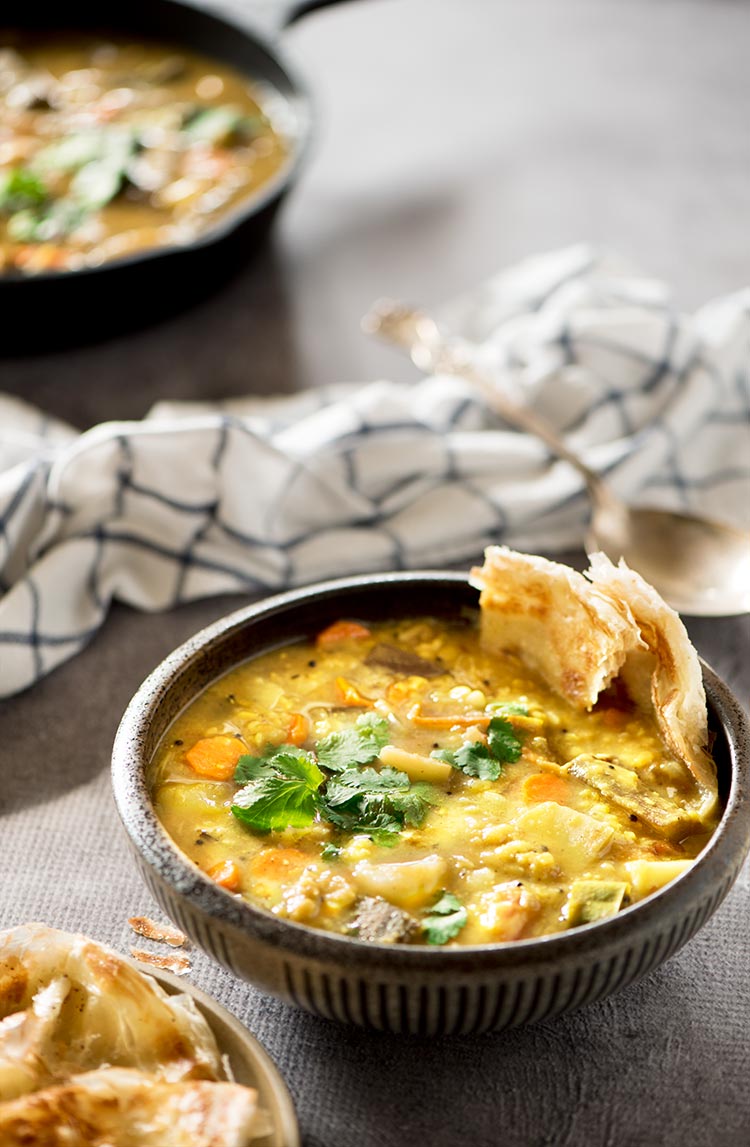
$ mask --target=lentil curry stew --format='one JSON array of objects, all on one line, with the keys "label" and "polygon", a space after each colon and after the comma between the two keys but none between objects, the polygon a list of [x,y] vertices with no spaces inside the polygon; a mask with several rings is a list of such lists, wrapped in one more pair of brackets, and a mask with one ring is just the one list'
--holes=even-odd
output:
[{"label": "lentil curry stew", "polygon": [[0,40],[0,273],[29,274],[94,266],[147,249],[190,243],[279,172],[288,157],[287,143],[271,121],[272,94],[224,62],[153,42],[78,34],[65,37],[2,32]]},{"label": "lentil curry stew", "polygon": [[[604,919],[665,885],[691,865],[717,825],[715,794],[700,789],[713,764],[698,781],[690,761],[681,758],[659,714],[622,675],[612,674],[589,707],[541,672],[531,628],[524,648],[498,643],[493,625],[511,634],[518,625],[517,607],[492,601],[486,563],[481,612],[452,618],[418,617],[373,623],[345,616],[313,637],[263,653],[217,680],[176,719],[154,755],[148,777],[157,814],[174,841],[206,874],[230,892],[279,915],[310,926],[381,942],[473,945],[536,937]],[[514,567],[523,556],[494,550]],[[546,651],[557,637],[548,625]]]}]

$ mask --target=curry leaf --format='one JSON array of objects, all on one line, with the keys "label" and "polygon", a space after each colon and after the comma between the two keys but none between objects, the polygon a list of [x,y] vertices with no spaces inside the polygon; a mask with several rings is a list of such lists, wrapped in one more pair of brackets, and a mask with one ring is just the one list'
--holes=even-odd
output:
[{"label": "curry leaf", "polygon": [[454,938],[465,925],[468,918],[467,910],[453,893],[443,891],[422,921],[422,927],[429,944],[436,945],[442,945]]}]

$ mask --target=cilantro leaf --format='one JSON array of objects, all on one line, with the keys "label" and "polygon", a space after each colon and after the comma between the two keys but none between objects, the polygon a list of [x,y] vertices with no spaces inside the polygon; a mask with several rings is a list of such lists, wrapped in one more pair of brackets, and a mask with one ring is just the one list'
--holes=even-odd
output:
[{"label": "cilantro leaf", "polygon": [[518,702],[497,702],[489,704],[488,709],[494,714],[500,716],[516,715],[523,716],[529,716],[529,711],[527,706]]},{"label": "cilantro leaf", "polygon": [[444,890],[422,921],[422,927],[429,944],[436,945],[442,945],[454,938],[467,922],[468,914],[466,909],[454,894]]},{"label": "cilantro leaf", "polygon": [[356,811],[349,811],[322,804],[318,804],[322,815],[341,830],[353,835],[367,835],[378,845],[382,847],[394,847],[398,840],[403,824],[401,820],[387,813],[382,813],[375,815],[368,815],[366,819],[359,818]]},{"label": "cilantro leaf", "polygon": [[316,750],[319,764],[332,772],[341,772],[355,765],[368,765],[377,758],[381,749],[387,744],[390,736],[389,726],[386,719],[370,713],[359,717],[354,727],[334,732],[330,734],[318,743]]},{"label": "cilantro leaf", "polygon": [[349,812],[355,812],[366,821],[385,813],[400,820],[401,827],[405,823],[417,826],[422,823],[428,808],[437,799],[432,786],[423,782],[412,784],[406,774],[393,768],[383,768],[379,772],[371,768],[347,770],[328,783],[326,794],[326,803],[330,809],[340,807]]},{"label": "cilantro leaf", "polygon": [[262,756],[244,755],[239,759],[234,779],[245,786],[235,796],[231,811],[243,824],[260,831],[280,830],[289,827],[306,827],[312,823],[317,809],[317,792],[325,777],[310,754],[289,744],[268,749]]},{"label": "cilantro leaf", "polygon": [[482,742],[466,742],[455,751],[437,750],[431,753],[432,757],[446,762],[468,775],[484,780],[497,780],[502,773],[504,764],[518,761],[522,751],[522,742],[510,723],[505,718],[496,716],[491,719],[487,732],[487,745]]},{"label": "cilantro leaf", "polygon": [[247,754],[240,757],[234,775],[234,780],[241,784],[279,773],[286,777],[307,782],[317,788],[322,783],[324,776],[317,766],[313,755],[293,745],[282,744],[278,746],[268,746],[264,752],[257,756]]},{"label": "cilantro leaf", "polygon": [[432,757],[445,761],[466,774],[484,780],[497,780],[502,773],[502,764],[493,757],[489,747],[482,742],[467,742],[454,751],[439,750],[431,753]]},{"label": "cilantro leaf", "polygon": [[321,859],[328,860],[337,860],[340,856],[342,851],[340,847],[330,842],[324,845],[321,850]]},{"label": "cilantro leaf", "polygon": [[241,756],[238,760],[234,775],[235,783],[244,784],[256,780],[273,774],[267,758],[263,755],[257,756],[247,754]]},{"label": "cilantro leaf", "polygon": [[371,768],[359,769],[355,768],[346,770],[328,782],[325,797],[318,802],[322,815],[338,827],[350,833],[365,833],[379,844],[392,845],[405,824],[420,825],[424,819],[428,808],[437,798],[432,786],[424,783],[411,784],[406,774],[390,767],[377,771]]},{"label": "cilantro leaf", "polygon": [[288,827],[306,828],[313,822],[316,809],[315,790],[303,781],[285,779],[279,776],[270,775],[249,783],[235,796],[231,811],[241,822],[258,831],[278,830]]},{"label": "cilantro leaf", "polygon": [[518,760],[522,752],[522,742],[510,722],[502,717],[493,717],[488,727],[487,734],[489,748],[495,758],[500,761],[513,763]]}]

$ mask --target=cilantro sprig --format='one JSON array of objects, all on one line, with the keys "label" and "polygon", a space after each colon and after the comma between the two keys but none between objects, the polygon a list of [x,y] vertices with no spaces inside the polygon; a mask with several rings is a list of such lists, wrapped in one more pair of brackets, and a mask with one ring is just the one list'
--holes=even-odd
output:
[{"label": "cilantro sprig", "polygon": [[313,823],[317,807],[317,793],[325,778],[311,753],[290,745],[284,745],[260,757],[244,755],[239,759],[234,779],[245,786],[235,795],[231,811],[241,821],[253,829],[264,831],[288,827],[304,828]]},{"label": "cilantro sprig", "polygon": [[408,824],[418,826],[422,823],[430,806],[437,800],[434,788],[425,782],[411,783],[407,775],[399,770],[387,767],[377,771],[371,768],[350,768],[328,782],[324,799],[321,803],[322,814],[338,828],[351,833],[363,832],[373,836],[377,843],[388,845],[394,844],[399,832]]},{"label": "cilantro sprig", "polygon": [[468,912],[455,895],[447,891],[443,891],[422,921],[422,928],[429,944],[434,945],[441,945],[446,943],[457,935],[468,921]]},{"label": "cilantro sprig", "polygon": [[261,756],[242,755],[237,765],[233,779],[244,786],[235,796],[231,811],[244,824],[257,831],[281,830],[287,827],[303,828],[312,824],[317,814],[344,832],[367,834],[380,845],[391,846],[406,825],[420,825],[437,796],[433,787],[425,783],[412,783],[406,774],[393,768],[374,769],[366,766],[375,761],[389,738],[388,724],[385,719],[369,714],[360,717],[352,728],[330,734],[318,744],[316,754],[291,745],[271,746]]},{"label": "cilantro sprig", "polygon": [[376,760],[381,750],[388,742],[390,738],[388,720],[374,714],[364,714],[357,719],[354,727],[333,732],[319,742],[316,749],[318,764],[332,772],[342,772],[356,765],[367,765]]},{"label": "cilantro sprig", "polygon": [[490,720],[487,732],[487,742],[467,742],[454,751],[444,750],[436,750],[431,753],[434,758],[445,761],[466,774],[484,780],[497,780],[503,772],[505,763],[516,763],[522,752],[522,741],[509,721],[498,715]]}]

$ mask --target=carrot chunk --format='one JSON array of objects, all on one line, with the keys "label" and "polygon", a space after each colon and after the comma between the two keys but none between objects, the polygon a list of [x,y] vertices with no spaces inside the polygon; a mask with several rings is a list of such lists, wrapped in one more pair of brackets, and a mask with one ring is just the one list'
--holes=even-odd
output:
[{"label": "carrot chunk", "polygon": [[237,737],[229,735],[218,735],[199,740],[185,753],[185,759],[192,769],[200,776],[210,779],[222,781],[231,779],[240,756],[247,752],[245,745]]},{"label": "carrot chunk", "polygon": [[298,713],[293,713],[286,730],[286,742],[294,745],[298,747],[303,745],[309,736],[310,728],[310,723],[308,718],[304,714]]},{"label": "carrot chunk", "polygon": [[290,848],[272,848],[264,849],[253,858],[250,864],[250,869],[254,880],[277,882],[281,883],[295,878],[307,865],[312,858],[299,849]]},{"label": "carrot chunk", "polygon": [[335,682],[337,694],[342,704],[348,707],[373,708],[374,704],[372,700],[363,695],[357,688],[357,687],[342,677],[336,677]]},{"label": "carrot chunk", "polygon": [[327,648],[348,640],[358,640],[371,636],[371,630],[357,622],[346,620],[341,620],[332,624],[318,634],[316,640],[316,646],[320,648]]},{"label": "carrot chunk", "polygon": [[566,803],[570,796],[570,786],[564,778],[552,773],[539,773],[527,777],[522,784],[522,792],[525,799],[530,802],[545,802],[550,801],[562,804]]},{"label": "carrot chunk", "polygon": [[237,863],[230,859],[228,859],[220,862],[208,869],[207,874],[214,882],[231,892],[235,892],[239,891],[242,881],[242,876],[241,871]]}]

